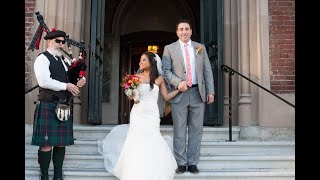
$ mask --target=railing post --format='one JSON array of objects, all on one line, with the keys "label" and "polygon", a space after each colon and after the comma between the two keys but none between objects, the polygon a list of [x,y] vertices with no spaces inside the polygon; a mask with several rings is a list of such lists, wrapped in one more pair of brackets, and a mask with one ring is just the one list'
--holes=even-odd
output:
[{"label": "railing post", "polygon": [[234,73],[233,71],[229,70],[229,141],[232,141],[232,76]]},{"label": "railing post", "polygon": [[228,87],[229,91],[229,140],[227,141],[233,141],[232,138],[232,75],[234,75],[234,71],[226,66],[224,65],[221,66],[221,67],[224,72],[229,73],[229,89]]}]

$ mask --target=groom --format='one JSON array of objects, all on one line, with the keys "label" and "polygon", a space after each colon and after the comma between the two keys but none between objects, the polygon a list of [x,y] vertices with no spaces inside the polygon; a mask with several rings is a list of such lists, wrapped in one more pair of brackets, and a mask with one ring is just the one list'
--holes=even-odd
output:
[{"label": "groom", "polygon": [[[199,161],[201,140],[203,132],[203,122],[205,107],[205,103],[209,104],[214,102],[214,82],[212,70],[206,50],[204,45],[191,40],[192,31],[190,21],[183,19],[178,21],[176,28],[176,33],[179,39],[177,41],[165,46],[162,58],[162,68],[164,72],[164,76],[169,80],[171,86],[182,91],[176,97],[170,100],[171,105],[174,133],[174,153],[178,166],[175,172],[179,174],[185,172],[188,165],[188,171],[195,174],[199,172],[197,165]],[[187,127],[188,125],[188,149],[186,152],[186,147]]]}]

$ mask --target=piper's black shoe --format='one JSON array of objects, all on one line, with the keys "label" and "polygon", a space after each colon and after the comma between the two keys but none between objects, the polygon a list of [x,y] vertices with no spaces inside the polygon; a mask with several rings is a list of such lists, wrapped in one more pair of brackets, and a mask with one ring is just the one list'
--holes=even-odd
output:
[{"label": "piper's black shoe", "polygon": [[48,175],[44,176],[40,175],[39,177],[41,177],[38,179],[43,180],[49,180],[49,176]]}]

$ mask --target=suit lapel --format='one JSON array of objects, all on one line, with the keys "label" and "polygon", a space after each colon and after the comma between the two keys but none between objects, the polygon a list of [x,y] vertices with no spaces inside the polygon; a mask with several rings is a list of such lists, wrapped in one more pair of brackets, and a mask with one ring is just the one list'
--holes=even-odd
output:
[{"label": "suit lapel", "polygon": [[184,71],[185,69],[185,64],[181,49],[179,41],[180,40],[176,41],[175,50],[176,53],[177,51],[177,55],[178,59],[180,59],[183,66]]}]

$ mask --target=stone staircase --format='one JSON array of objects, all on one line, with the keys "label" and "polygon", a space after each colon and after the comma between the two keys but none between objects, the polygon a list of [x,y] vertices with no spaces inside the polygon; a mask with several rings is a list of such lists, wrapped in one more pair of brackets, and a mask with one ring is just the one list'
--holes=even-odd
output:
[{"label": "stone staircase", "polygon": [[[229,142],[228,132],[228,128],[220,127],[215,128],[209,127],[205,127],[201,147],[201,154],[198,166],[200,173],[196,175],[187,172],[183,174],[175,174],[175,180],[197,179],[202,180],[214,179],[229,180],[233,179],[242,180],[270,180],[295,179],[295,145],[294,141],[251,141],[239,140],[240,127],[233,127],[232,136],[235,141]],[[104,169],[103,158],[97,151],[97,140],[102,139],[109,133],[113,126],[99,125],[101,126],[79,125],[75,125],[74,130],[75,144],[66,148],[66,155],[64,163],[64,170],[65,180],[115,180],[117,179]],[[25,172],[26,180],[39,180],[39,166],[37,162],[37,152],[38,146],[30,146],[32,131],[32,125],[26,124],[25,161]],[[173,135],[172,126],[161,126],[161,133],[164,135]],[[49,174],[52,176],[53,165],[51,161]]]}]

